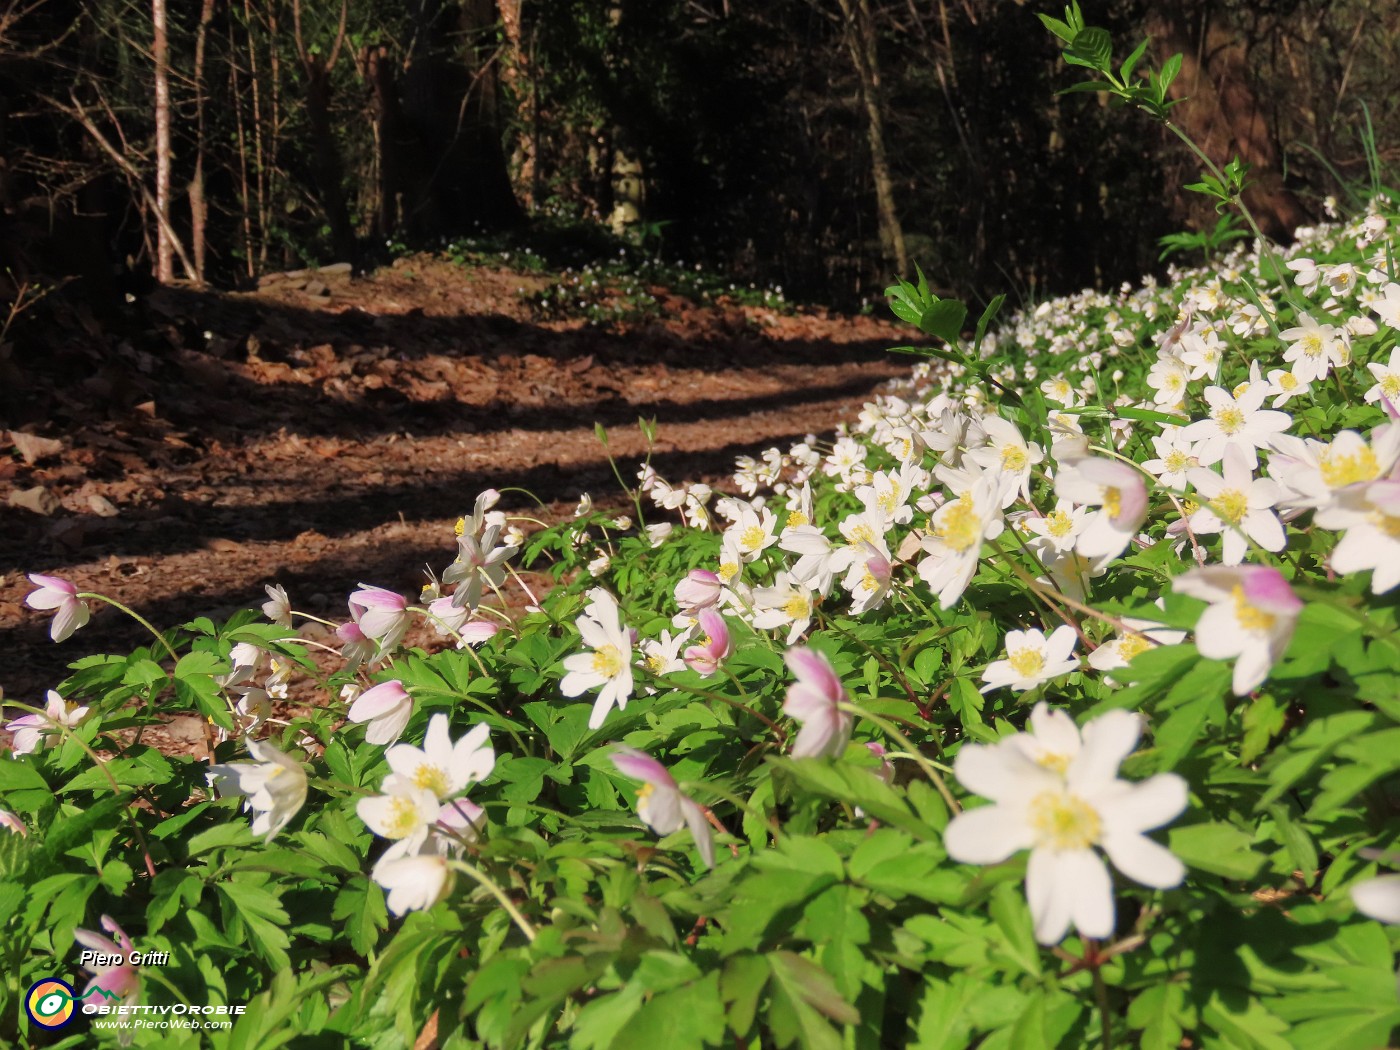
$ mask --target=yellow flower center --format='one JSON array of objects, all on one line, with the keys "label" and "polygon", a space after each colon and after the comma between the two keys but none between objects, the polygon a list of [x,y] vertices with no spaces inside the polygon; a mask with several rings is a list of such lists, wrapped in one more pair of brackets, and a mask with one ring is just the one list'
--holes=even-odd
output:
[{"label": "yellow flower center", "polygon": [[872,593],[879,592],[880,586],[872,572],[867,568],[864,572],[860,582],[860,588],[865,591]]},{"label": "yellow flower center", "polygon": [[1103,500],[1103,506],[1111,518],[1118,518],[1121,514],[1121,500],[1122,494],[1120,489],[1116,487],[1109,487],[1105,489]]},{"label": "yellow flower center", "polygon": [[1237,400],[1241,394],[1247,390],[1250,384],[1246,381],[1241,383],[1234,388],[1232,394]]},{"label": "yellow flower center", "polygon": [[618,649],[609,643],[595,650],[592,660],[592,667],[595,673],[609,679],[616,677],[623,670],[625,663]]},{"label": "yellow flower center", "polygon": [[1012,669],[1022,678],[1028,678],[1036,676],[1044,667],[1045,659],[1043,652],[1035,648],[1027,647],[1008,653],[1008,661]]},{"label": "yellow flower center", "polygon": [[963,494],[957,502],[947,509],[936,529],[937,534],[947,546],[957,551],[964,551],[980,545],[982,532],[980,521],[969,494]]},{"label": "yellow flower center", "polygon": [[1057,538],[1062,538],[1069,534],[1073,527],[1073,520],[1069,514],[1061,510],[1055,510],[1046,517],[1046,528],[1049,534]]},{"label": "yellow flower center", "polygon": [[1356,483],[1374,480],[1380,474],[1380,468],[1375,456],[1369,447],[1363,447],[1350,456],[1335,453],[1329,449],[1320,456],[1319,468],[1324,480],[1331,488],[1338,488]]},{"label": "yellow flower center", "polygon": [[1400,398],[1400,373],[1389,373],[1383,378],[1380,383],[1382,393],[1388,399],[1394,401]]},{"label": "yellow flower center", "polygon": [[1035,759],[1036,763],[1043,768],[1060,775],[1064,775],[1067,771],[1073,757],[1067,754],[1051,752],[1044,752]]},{"label": "yellow flower center", "polygon": [[1190,456],[1183,450],[1175,449],[1168,453],[1163,461],[1167,472],[1176,473],[1184,472],[1190,465]]},{"label": "yellow flower center", "polygon": [[390,805],[391,813],[386,825],[385,838],[400,839],[412,833],[422,822],[419,812],[413,800],[400,796],[394,796]]},{"label": "yellow flower center", "polygon": [[1118,655],[1122,659],[1129,662],[1138,655],[1152,647],[1152,643],[1143,635],[1132,633],[1119,640],[1117,644]]},{"label": "yellow flower center", "polygon": [[645,656],[644,661],[646,667],[653,673],[658,675],[664,672],[665,662],[662,654],[653,652]]},{"label": "yellow flower center", "polygon": [[790,619],[795,621],[809,617],[811,612],[811,602],[806,596],[799,593],[795,593],[788,598],[782,607],[783,611]]},{"label": "yellow flower center", "polygon": [[1290,372],[1284,372],[1280,374],[1278,382],[1281,389],[1285,391],[1291,391],[1295,389],[1299,386],[1299,380]]},{"label": "yellow flower center", "polygon": [[1019,472],[1025,470],[1027,466],[1027,449],[1014,444],[1007,444],[1001,448],[1001,460],[1003,469],[1009,472]]},{"label": "yellow flower center", "polygon": [[454,524],[454,534],[460,537],[465,533],[466,525],[466,519],[463,517],[459,517]]},{"label": "yellow flower center", "polygon": [[1378,513],[1373,516],[1374,523],[1390,538],[1400,540],[1400,516],[1387,515],[1382,513]]},{"label": "yellow flower center", "polygon": [[1102,835],[1101,819],[1093,807],[1075,795],[1060,791],[1047,791],[1032,801],[1029,811],[1030,824],[1036,835],[1036,846],[1058,850],[1081,850],[1098,843]]},{"label": "yellow flower center", "polygon": [[1236,406],[1226,406],[1215,411],[1214,418],[1221,431],[1227,435],[1232,435],[1238,432],[1244,425],[1244,413]]},{"label": "yellow flower center", "polygon": [[1298,345],[1303,354],[1311,358],[1315,358],[1321,355],[1324,350],[1323,342],[1320,336],[1316,333],[1308,333],[1299,341]]},{"label": "yellow flower center", "polygon": [[1236,620],[1241,627],[1248,631],[1264,633],[1272,629],[1276,621],[1276,617],[1250,603],[1245,596],[1241,585],[1235,585],[1231,592]]},{"label": "yellow flower center", "polygon": [[864,523],[860,523],[851,528],[847,535],[850,545],[855,546],[865,542],[873,542],[874,536],[873,531],[870,526]]},{"label": "yellow flower center", "polygon": [[878,497],[878,504],[886,514],[893,515],[902,503],[899,486],[891,481],[891,488]]},{"label": "yellow flower center", "polygon": [[1244,491],[1237,489],[1230,489],[1222,492],[1216,499],[1211,502],[1211,509],[1224,521],[1233,525],[1239,525],[1248,511],[1248,496]]},{"label": "yellow flower center", "polygon": [[733,562],[724,562],[718,568],[718,575],[724,583],[728,583],[732,578],[736,576],[739,570],[739,566]]},{"label": "yellow flower center", "polygon": [[762,528],[756,525],[751,525],[743,531],[740,537],[740,545],[749,550],[756,550],[761,548],[766,538],[766,533]]},{"label": "yellow flower center", "polygon": [[423,763],[415,770],[412,778],[415,786],[432,791],[439,799],[450,793],[450,782],[446,771],[438,766],[427,763]]},{"label": "yellow flower center", "polygon": [[789,512],[787,523],[787,528],[794,528],[804,526],[809,524],[810,520],[806,514],[799,510],[793,510]]}]

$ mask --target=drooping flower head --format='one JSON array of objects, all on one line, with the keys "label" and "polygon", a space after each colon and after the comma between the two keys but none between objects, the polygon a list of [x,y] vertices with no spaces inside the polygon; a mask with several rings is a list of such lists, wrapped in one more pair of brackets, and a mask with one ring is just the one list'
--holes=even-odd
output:
[{"label": "drooping flower head", "polygon": [[51,625],[51,637],[54,642],[62,642],[90,620],[90,609],[84,601],[77,597],[78,591],[76,585],[60,577],[40,574],[29,574],[30,581],[38,586],[25,599],[27,605],[37,610],[54,610],[55,615]]},{"label": "drooping flower head", "polygon": [[252,832],[270,841],[299,811],[306,799],[308,782],[303,765],[268,742],[249,739],[246,746],[256,762],[236,762],[211,766],[206,776],[222,795],[241,794],[245,796],[244,808],[257,814],[252,824]]},{"label": "drooping flower head", "polygon": [[804,647],[790,648],[784,655],[785,663],[798,680],[788,687],[783,712],[803,724],[790,752],[794,758],[840,755],[845,749],[853,724],[853,717],[839,708],[848,698],[841,681],[823,654]]},{"label": "drooping flower head", "polygon": [[348,721],[367,724],[365,741],[372,744],[392,744],[399,739],[412,713],[412,699],[400,680],[387,680],[361,693],[352,704],[347,714]]},{"label": "drooping flower head", "polygon": [[89,708],[64,699],[55,691],[49,690],[44,714],[28,714],[14,720],[5,726],[6,730],[14,734],[11,745],[12,753],[16,756],[34,752],[45,746],[48,737],[60,733],[62,727],[73,727],[79,725],[88,714]]},{"label": "drooping flower head", "polygon": [[701,609],[698,616],[699,628],[704,637],[699,643],[688,647],[684,653],[684,662],[687,667],[705,676],[713,675],[730,651],[730,637],[727,624],[722,614],[711,608]]},{"label": "drooping flower head", "polygon": [[390,650],[402,639],[410,624],[411,617],[407,610],[407,600],[401,594],[382,588],[360,584],[359,588],[348,597],[352,616],[365,636],[378,644],[378,650],[381,654]]},{"label": "drooping flower head", "polygon": [[699,805],[681,792],[677,783],[666,767],[646,753],[633,748],[618,746],[610,757],[616,768],[626,776],[644,782],[637,795],[638,816],[659,835],[667,835],[677,830],[684,824],[688,826],[706,868],[714,865],[714,851],[711,830]]},{"label": "drooping flower head", "polygon": [[74,939],[85,948],[107,957],[118,957],[123,961],[116,965],[83,964],[83,968],[93,975],[81,994],[83,999],[96,990],[101,989],[105,999],[118,998],[125,1004],[133,1003],[140,993],[141,979],[138,966],[128,961],[134,950],[133,941],[111,917],[103,915],[100,920],[103,929],[115,936],[116,940],[94,931],[79,928],[74,930]]}]

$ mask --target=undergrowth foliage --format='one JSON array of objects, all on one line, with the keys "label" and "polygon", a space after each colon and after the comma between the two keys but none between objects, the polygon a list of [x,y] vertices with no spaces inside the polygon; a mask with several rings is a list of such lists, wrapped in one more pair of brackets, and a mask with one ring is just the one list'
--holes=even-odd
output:
[{"label": "undergrowth foliage", "polygon": [[[894,312],[937,341],[900,391],[875,399],[848,430],[738,463],[733,497],[640,470],[628,518],[600,513],[585,496],[573,520],[526,535],[488,491],[459,522],[456,557],[415,602],[376,584],[352,592],[345,622],[315,624],[277,587],[259,612],[161,630],[133,654],[83,657],[43,705],[16,704],[14,757],[0,764],[0,902],[5,974],[0,1035],[31,1038],[26,990],[48,976],[134,1004],[246,1003],[228,1030],[89,1032],[81,1015],[53,1044],[406,1047],[430,1025],[444,1047],[806,1046],[1370,1048],[1390,1043],[1400,1021],[1395,972],[1400,769],[1400,348],[1392,192],[1352,219],[1303,231],[1286,254],[1255,241],[1168,281],[1046,302],[995,327],[996,300],[965,339],[966,309],[908,281],[890,290]],[[60,577],[35,575],[31,606],[51,610],[56,641],[80,629],[94,600]],[[203,718],[217,762],[158,752],[142,735],[177,710]],[[499,588],[520,563],[549,563],[558,584],[523,610],[505,608]],[[169,953],[169,962],[100,968],[78,980],[80,945]],[[318,702],[284,720],[271,714],[293,677],[314,679]],[[431,622],[450,644],[434,653],[401,645],[414,622]],[[1080,65],[1107,64],[1112,45],[1095,35],[1072,52]],[[1148,73],[1141,98],[1160,107],[1163,73]],[[1244,176],[1216,180],[1224,203],[1235,204]],[[1132,62],[1111,80],[1133,103]],[[1072,50],[1083,21],[1052,25]]]}]

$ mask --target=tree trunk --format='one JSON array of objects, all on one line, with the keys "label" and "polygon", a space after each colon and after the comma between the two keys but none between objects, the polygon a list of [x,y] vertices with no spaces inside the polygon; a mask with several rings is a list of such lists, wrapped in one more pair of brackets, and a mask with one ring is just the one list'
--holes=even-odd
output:
[{"label": "tree trunk", "polygon": [[1290,241],[1294,229],[1310,220],[1298,199],[1283,183],[1279,146],[1272,132],[1267,115],[1250,86],[1247,48],[1209,1],[1155,6],[1148,22],[1148,32],[1163,45],[1166,54],[1182,53],[1182,70],[1171,88],[1171,97],[1190,99],[1172,110],[1173,117],[1217,165],[1227,164],[1236,154],[1251,167],[1250,177],[1253,183],[1243,198],[1267,236]]},{"label": "tree trunk", "polygon": [[377,184],[375,192],[374,233],[377,240],[384,240],[393,236],[398,229],[400,218],[399,203],[403,190],[402,161],[404,153],[403,132],[404,119],[397,94],[398,88],[393,61],[387,46],[366,46],[363,65],[373,93],[376,122]]},{"label": "tree trunk", "polygon": [[533,204],[537,196],[538,111],[536,87],[529,54],[524,42],[521,21],[523,0],[497,0],[507,49],[506,60],[501,68],[501,82],[517,107],[520,129],[511,164],[515,176],[516,196],[527,206]]},{"label": "tree trunk", "polygon": [[168,233],[170,222],[170,185],[171,171],[170,104],[168,70],[169,59],[166,0],[152,0],[154,81],[156,176],[155,206],[157,211],[156,220],[156,279],[164,285],[173,282],[173,249]]},{"label": "tree trunk", "polygon": [[494,0],[465,0],[454,13],[440,0],[413,0],[414,44],[402,81],[405,113],[413,131],[418,159],[410,204],[406,208],[409,228],[419,234],[452,234],[480,228],[499,229],[516,225],[524,219],[510,181],[500,133],[497,78],[499,55],[495,42],[497,22]]},{"label": "tree trunk", "polygon": [[886,147],[875,26],[868,0],[838,0],[846,22],[847,42],[858,77],[862,102],[866,113],[867,131],[871,156],[871,167],[876,196],[878,227],[882,252],[886,263],[893,263],[899,276],[907,274],[909,265],[902,227],[895,204],[893,182]]},{"label": "tree trunk", "polygon": [[207,208],[204,190],[204,165],[206,146],[206,108],[204,72],[208,30],[213,18],[215,0],[204,0],[197,30],[193,74],[193,83],[196,111],[196,132],[195,169],[188,188],[191,217],[191,249],[195,271],[193,278],[199,284],[205,283]]}]

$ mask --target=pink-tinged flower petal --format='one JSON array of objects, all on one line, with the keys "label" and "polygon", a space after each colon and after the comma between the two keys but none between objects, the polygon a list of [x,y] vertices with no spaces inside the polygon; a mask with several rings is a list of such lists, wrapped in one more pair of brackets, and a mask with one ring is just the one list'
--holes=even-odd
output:
[{"label": "pink-tinged flower petal", "polygon": [[1372,919],[1391,924],[1400,924],[1400,875],[1391,874],[1379,877],[1351,886],[1351,896],[1359,911]]},{"label": "pink-tinged flower petal", "polygon": [[343,624],[336,628],[336,635],[344,644],[361,644],[369,642],[369,638],[365,634],[357,622],[352,620]]},{"label": "pink-tinged flower petal", "polygon": [[470,646],[480,644],[494,637],[500,630],[499,625],[490,620],[477,620],[466,623],[459,629],[459,633]]},{"label": "pink-tinged flower petal", "polygon": [[67,601],[75,599],[77,594],[77,587],[69,581],[60,577],[38,574],[29,574],[29,580],[39,588],[26,597],[26,604],[37,610],[46,610],[55,608]]},{"label": "pink-tinged flower petal", "polygon": [[[104,955],[115,955],[122,954],[122,948],[109,938],[94,931],[79,928],[74,930],[74,939],[85,948]],[[96,972],[89,967],[90,972]]]},{"label": "pink-tinged flower petal", "polygon": [[390,680],[372,687],[361,694],[350,707],[347,717],[351,722],[363,722],[382,717],[411,698],[399,680]]},{"label": "pink-tinged flower petal", "polygon": [[1279,570],[1269,566],[1242,566],[1239,570],[1242,575],[1241,583],[1246,599],[1253,605],[1275,615],[1295,615],[1303,608],[1303,603],[1292,591],[1288,582]]},{"label": "pink-tinged flower petal", "polygon": [[634,748],[618,746],[610,757],[615,767],[626,776],[660,787],[675,789],[678,785],[664,765],[646,753]]},{"label": "pink-tinged flower petal", "polygon": [[1010,814],[1000,806],[992,805],[964,811],[956,816],[947,826],[944,836],[944,846],[950,858],[961,863],[978,864],[995,864],[1005,860],[1017,852],[1033,846],[1033,834],[1027,822]]},{"label": "pink-tinged flower petal", "polygon": [[90,620],[90,610],[86,604],[76,599],[72,599],[59,606],[52,621],[50,633],[52,640],[56,643],[64,641]]},{"label": "pink-tinged flower petal", "polygon": [[787,650],[784,657],[788,667],[800,682],[818,691],[832,703],[837,703],[845,700],[845,693],[841,682],[825,656],[817,651],[802,647],[795,647]]},{"label": "pink-tinged flower petal", "polygon": [[714,868],[714,846],[712,832],[699,805],[688,798],[680,796],[680,804],[682,815],[691,833],[702,860],[707,868]]},{"label": "pink-tinged flower petal", "polygon": [[402,612],[407,606],[407,601],[402,595],[384,588],[360,584],[358,589],[349,596],[349,605],[368,609],[378,609]]}]

